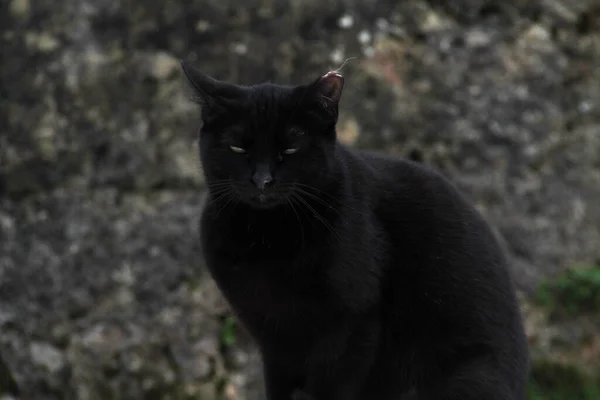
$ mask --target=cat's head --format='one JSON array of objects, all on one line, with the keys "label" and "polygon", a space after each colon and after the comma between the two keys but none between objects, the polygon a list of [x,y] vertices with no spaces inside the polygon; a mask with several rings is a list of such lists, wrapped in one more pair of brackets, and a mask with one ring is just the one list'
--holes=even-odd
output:
[{"label": "cat's head", "polygon": [[288,203],[298,193],[317,195],[331,182],[336,138],[335,128],[338,116],[338,106],[344,82],[342,76],[335,72],[330,72],[307,84],[296,86],[283,86],[266,83],[253,86],[241,86],[217,80],[206,75],[186,62],[182,62],[182,67],[196,94],[196,99],[201,105],[201,116],[203,124],[199,134],[201,159],[207,183],[214,197],[221,197],[244,202],[258,208],[265,208]]}]

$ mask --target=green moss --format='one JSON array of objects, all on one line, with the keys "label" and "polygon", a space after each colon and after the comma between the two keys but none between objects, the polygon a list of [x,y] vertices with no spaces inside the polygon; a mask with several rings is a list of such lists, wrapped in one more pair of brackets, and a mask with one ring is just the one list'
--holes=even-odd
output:
[{"label": "green moss", "polygon": [[228,347],[235,345],[236,341],[236,324],[234,318],[231,316],[227,316],[224,320],[223,325],[221,329],[221,342],[223,346]]},{"label": "green moss", "polygon": [[556,278],[542,282],[536,296],[536,302],[540,305],[562,314],[573,316],[584,313],[600,311],[600,266],[577,266],[570,269],[560,276]]},{"label": "green moss", "polygon": [[600,373],[593,375],[582,371],[575,366],[570,365],[566,365],[545,361],[533,363],[528,392],[528,400],[596,400],[600,399]]}]

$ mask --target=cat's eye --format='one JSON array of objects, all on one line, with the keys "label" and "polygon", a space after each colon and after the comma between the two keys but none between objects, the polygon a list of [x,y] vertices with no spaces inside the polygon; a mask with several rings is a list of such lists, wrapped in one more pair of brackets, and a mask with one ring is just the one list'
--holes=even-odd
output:
[{"label": "cat's eye", "polygon": [[299,150],[296,148],[291,148],[284,150],[282,153],[286,155],[288,155],[296,153]]},{"label": "cat's eye", "polygon": [[246,150],[240,147],[234,146],[229,146],[232,151],[239,154],[242,154],[246,153]]}]

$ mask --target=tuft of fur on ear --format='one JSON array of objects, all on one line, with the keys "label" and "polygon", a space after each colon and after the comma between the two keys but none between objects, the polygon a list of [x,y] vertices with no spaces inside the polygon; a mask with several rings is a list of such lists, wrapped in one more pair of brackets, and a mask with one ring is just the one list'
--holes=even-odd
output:
[{"label": "tuft of fur on ear", "polygon": [[303,98],[304,101],[310,101],[318,103],[320,111],[319,113],[321,118],[332,121],[333,123],[337,122],[338,114],[338,107],[341,97],[344,84],[344,77],[336,71],[330,71],[319,78],[306,88],[307,92],[304,93]]},{"label": "tuft of fur on ear", "polygon": [[337,105],[341,97],[342,92],[344,84],[344,80],[343,76],[336,71],[330,71],[318,79],[315,85],[315,88],[318,94],[325,100],[329,103]]},{"label": "tuft of fur on ear", "polygon": [[245,95],[245,91],[239,86],[217,80],[205,74],[188,62],[181,60],[181,66],[187,79],[192,86],[198,97],[192,99],[202,106],[202,117],[205,121],[217,115],[233,105]]}]

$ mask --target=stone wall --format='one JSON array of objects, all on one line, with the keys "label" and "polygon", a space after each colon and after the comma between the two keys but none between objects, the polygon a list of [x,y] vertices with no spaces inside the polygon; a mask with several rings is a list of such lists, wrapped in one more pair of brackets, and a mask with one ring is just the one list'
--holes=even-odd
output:
[{"label": "stone wall", "polygon": [[177,63],[184,57],[216,77],[246,84],[269,80],[280,83],[304,83],[354,57],[343,70],[346,80],[339,131],[341,139],[355,146],[381,149],[434,165],[456,181],[493,224],[513,260],[515,276],[525,299],[534,293],[539,282],[577,263],[600,263],[600,5],[597,0],[467,0],[361,1],[203,0],[169,1],[59,0],[7,0],[0,5],[0,391],[16,398],[14,382],[19,383],[22,399],[214,399],[219,391],[230,398],[254,399],[260,391],[256,355],[241,333],[233,347],[227,339],[227,309],[199,261],[196,224],[202,201],[203,184],[195,149],[198,115]]}]

